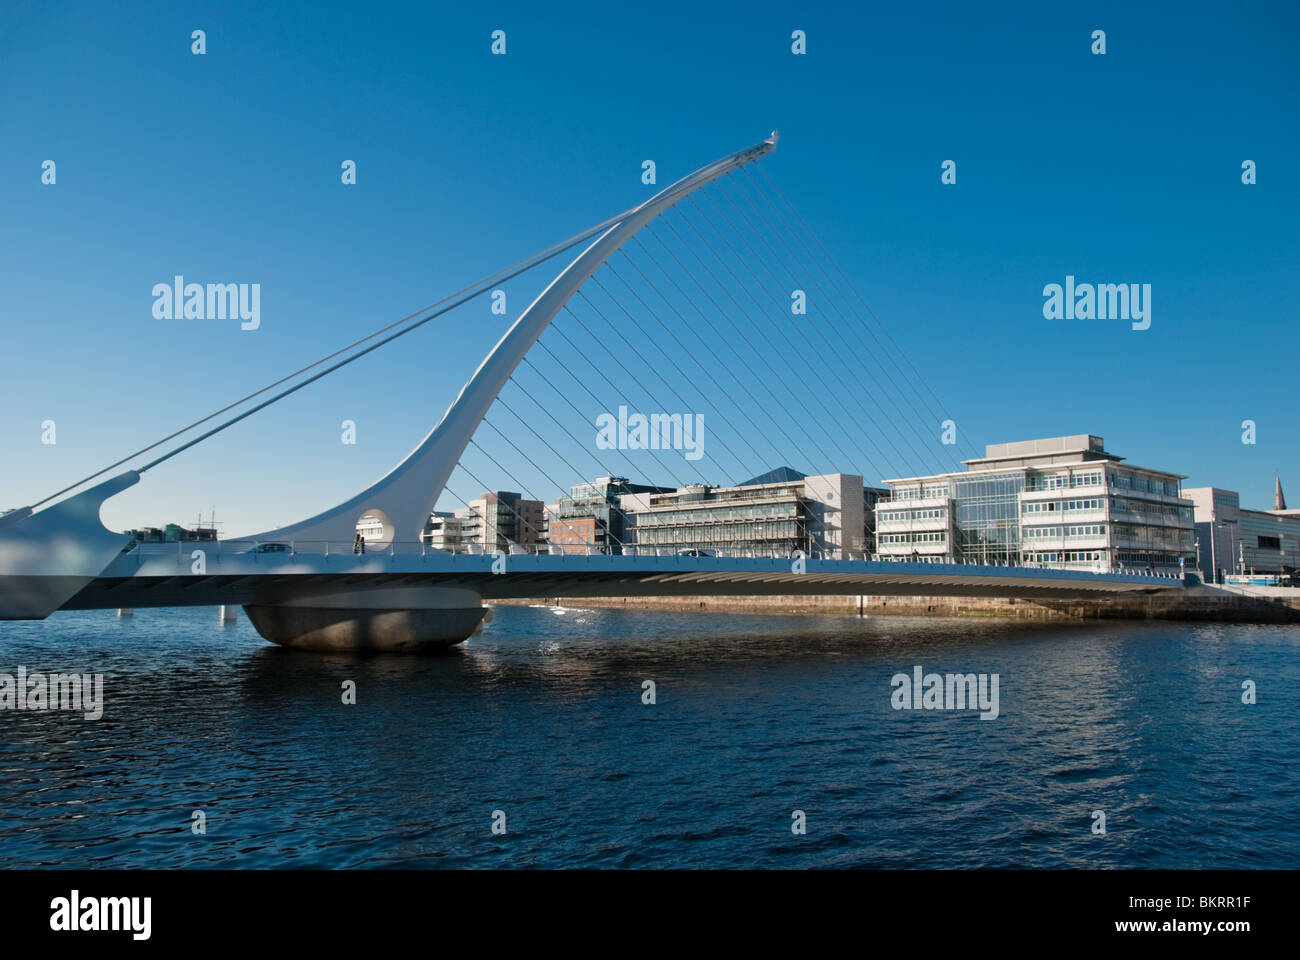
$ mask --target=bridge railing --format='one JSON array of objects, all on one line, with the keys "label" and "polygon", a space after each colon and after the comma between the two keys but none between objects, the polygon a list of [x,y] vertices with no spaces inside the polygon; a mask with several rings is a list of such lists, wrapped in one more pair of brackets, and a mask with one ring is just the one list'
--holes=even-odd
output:
[{"label": "bridge railing", "polygon": [[[132,543],[122,551],[141,560],[174,554],[178,560],[189,562],[193,551],[202,551],[209,556],[248,556],[254,560],[291,558],[299,556],[323,557],[345,555],[388,556],[492,556],[496,554],[567,557],[610,555],[607,551],[588,545],[531,545],[509,544],[505,549],[493,550],[474,543],[435,546],[426,541],[331,541],[290,539],[282,540],[220,540],[153,541]],[[695,557],[703,559],[741,558],[758,559],[797,559],[794,554],[782,550],[649,547],[630,545],[622,548],[619,555],[645,557]],[[878,559],[874,555],[858,552],[841,559],[869,560]],[[836,559],[817,551],[801,555],[808,559]]]},{"label": "bridge railing", "polygon": [[[276,562],[298,558],[446,556],[482,557],[503,554],[511,556],[552,556],[560,559],[609,555],[597,547],[582,545],[510,545],[506,551],[487,550],[479,544],[452,544],[438,548],[425,541],[360,542],[286,539],[280,540],[197,540],[131,543],[123,552],[134,556],[140,565],[149,559],[174,556],[177,564],[190,566],[200,551],[208,558],[246,557],[256,562]],[[815,551],[802,554],[803,559],[828,561],[1015,568],[1030,570],[1055,570],[1148,577],[1156,580],[1183,581],[1183,573],[1173,569],[1117,566],[1102,570],[1092,563],[1016,562],[1007,558],[923,560],[906,555],[877,554],[865,551],[847,551],[841,556]],[[674,548],[626,544],[620,555],[650,558],[695,558],[704,561],[726,559],[762,559],[795,561],[800,555],[781,549]]]}]

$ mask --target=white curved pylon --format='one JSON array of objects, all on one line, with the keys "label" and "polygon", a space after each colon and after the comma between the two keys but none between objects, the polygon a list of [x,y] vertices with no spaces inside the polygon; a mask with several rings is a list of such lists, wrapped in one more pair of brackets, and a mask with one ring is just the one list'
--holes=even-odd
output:
[{"label": "white curved pylon", "polygon": [[100,508],[107,499],[137,483],[141,475],[131,469],[38,512],[23,508],[0,518],[0,619],[43,619],[81,590],[112,562],[131,538],[105,529],[100,519]]},{"label": "white curved pylon", "polygon": [[437,425],[405,459],[379,481],[343,503],[306,520],[244,539],[352,542],[357,520],[368,510],[381,510],[392,521],[395,539],[417,541],[450,476],[475,431],[522,358],[577,289],[636,232],[675,203],[714,180],[776,149],[776,132],[755,145],[699,169],[662,190],[603,233],[560,273],[518,318],[471,377]]}]

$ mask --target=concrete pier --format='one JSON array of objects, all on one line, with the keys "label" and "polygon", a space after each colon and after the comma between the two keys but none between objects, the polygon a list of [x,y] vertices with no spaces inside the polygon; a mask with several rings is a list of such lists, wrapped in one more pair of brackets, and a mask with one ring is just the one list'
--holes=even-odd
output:
[{"label": "concrete pier", "polygon": [[469,638],[487,614],[478,593],[461,588],[393,588],[301,598],[286,603],[245,605],[244,609],[260,635],[271,642],[297,649],[319,651],[428,652],[446,649]]}]

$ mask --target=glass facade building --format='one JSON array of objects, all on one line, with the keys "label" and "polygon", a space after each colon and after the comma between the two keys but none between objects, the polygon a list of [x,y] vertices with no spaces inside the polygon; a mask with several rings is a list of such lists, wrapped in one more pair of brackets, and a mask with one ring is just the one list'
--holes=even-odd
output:
[{"label": "glass facade building", "polygon": [[877,552],[881,557],[926,562],[1045,566],[1103,571],[1136,568],[1175,569],[1194,559],[1192,502],[1181,496],[1179,475],[1133,466],[1105,451],[1102,439],[1089,434],[987,446],[985,457],[967,461],[965,472],[889,481],[893,496],[879,504],[877,514]]},{"label": "glass facade building", "polygon": [[550,553],[600,553],[621,554],[629,541],[628,518],[621,501],[625,497],[667,492],[669,488],[634,483],[623,477],[603,477],[571,487],[569,496],[561,498],[547,508]]}]

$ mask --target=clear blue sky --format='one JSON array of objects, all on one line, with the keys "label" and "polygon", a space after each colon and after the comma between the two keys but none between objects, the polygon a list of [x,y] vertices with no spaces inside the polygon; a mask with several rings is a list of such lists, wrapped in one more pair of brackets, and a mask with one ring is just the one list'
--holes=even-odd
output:
[{"label": "clear blue sky", "polygon": [[[908,10],[807,4],[441,5],[141,3],[128,5],[9,1],[0,8],[0,334],[0,509],[28,503],[325,352],[648,197],[640,163],[655,160],[661,184],[780,129],[782,145],[763,165],[814,228],[957,420],[965,445],[1091,431],[1129,460],[1241,492],[1244,505],[1269,506],[1275,470],[1300,504],[1295,336],[1299,297],[1300,17],[1295,4],[928,4]],[[483,302],[420,331],[167,464],[104,508],[110,527],[189,521],[214,506],[229,535],[295,521],[341,500],[388,470],[432,427],[504,327]],[[1042,287],[1072,274],[1082,281],[1151,283],[1152,329],[1134,333],[1124,321],[1044,320]],[[260,282],[262,329],[248,333],[229,320],[155,320],[151,288],[179,273],[196,282]],[[549,277],[510,286],[510,321]],[[339,443],[341,420],[358,422],[358,444]],[[506,30],[508,55],[490,55],[490,33]],[[958,184],[940,185],[940,163],[957,161]],[[357,161],[358,185],[340,184],[340,163]],[[793,29],[807,31],[808,55],[790,54]],[[1241,420],[1258,423],[1258,444],[1241,444]],[[206,30],[207,54],[191,55],[191,30]],[[1092,30],[1106,30],[1107,55],[1090,54]],[[1256,161],[1258,184],[1241,184],[1241,162]],[[57,162],[57,184],[40,183],[42,161]],[[57,423],[57,444],[40,443],[45,419]]]}]

